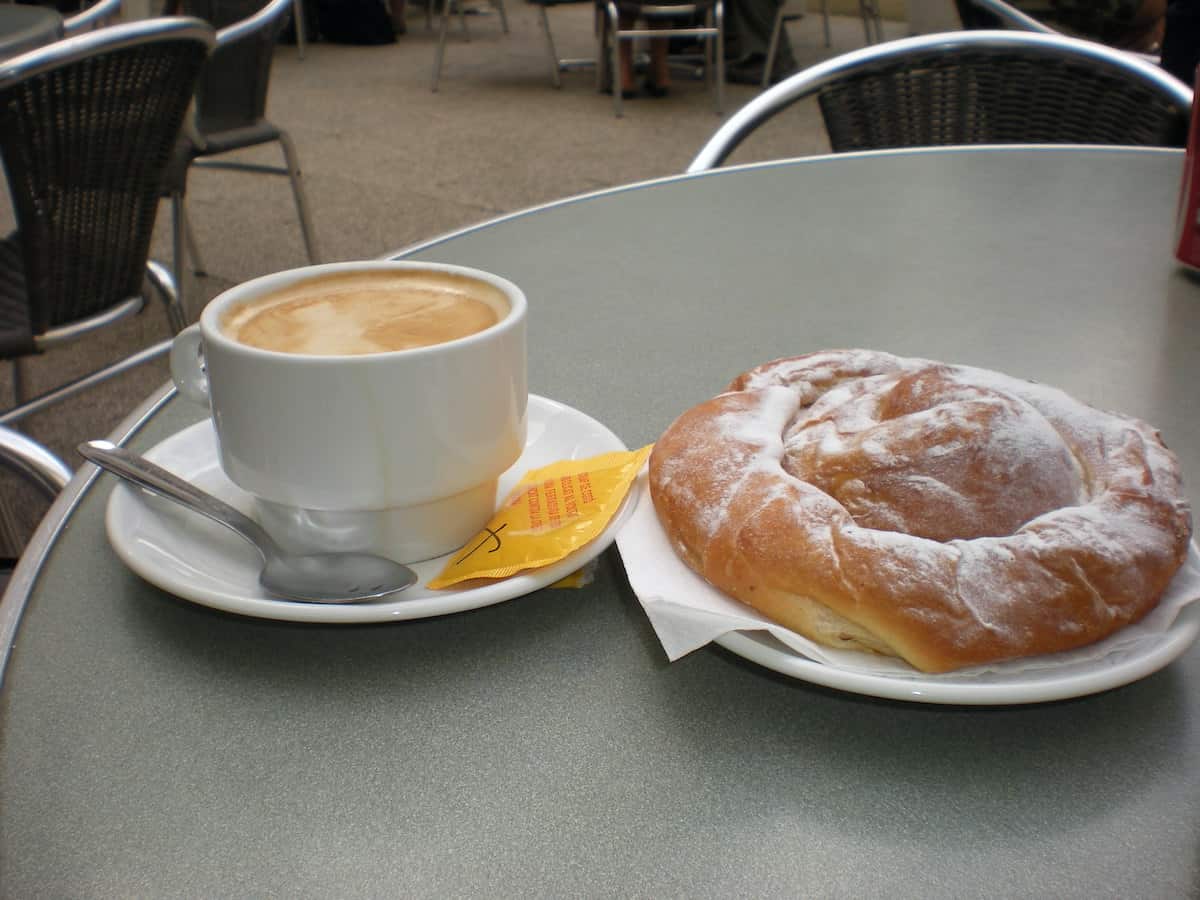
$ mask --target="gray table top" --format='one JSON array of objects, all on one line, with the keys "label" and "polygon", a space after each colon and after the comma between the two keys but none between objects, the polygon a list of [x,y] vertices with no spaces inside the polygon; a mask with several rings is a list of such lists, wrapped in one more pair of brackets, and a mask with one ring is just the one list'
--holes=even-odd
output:
[{"label": "gray table top", "polygon": [[[603,554],[595,583],[580,590],[546,590],[478,611],[387,626],[319,627],[234,618],[163,595],[120,566],[106,543],[102,522],[111,479],[89,485],[61,529],[47,523],[34,550],[57,533],[38,572],[36,553],[21,568],[0,610],[16,637],[0,695],[0,896],[607,896],[1200,897],[1200,647],[1145,680],[1095,696],[1034,706],[979,709],[909,704],[858,697],[777,676],[714,647],[668,664],[626,581],[615,549]],[[676,415],[758,361],[828,347],[861,346],[991,367],[1058,385],[1093,403],[1154,421],[1181,458],[1194,504],[1200,477],[1200,285],[1174,265],[1170,244],[1183,154],[1165,151],[1008,149],[866,155],[735,169],[601,193],[508,218],[418,248],[416,257],[481,266],[516,280],[530,296],[530,388],[597,416],[633,446],[651,441]],[[174,400],[131,436],[134,447],[148,448],[198,415]],[[83,485],[80,477],[53,513],[58,519]]]},{"label": "gray table top", "polygon": [[11,4],[0,4],[0,59],[4,59],[48,43],[62,36],[63,18],[56,10],[46,7]]}]

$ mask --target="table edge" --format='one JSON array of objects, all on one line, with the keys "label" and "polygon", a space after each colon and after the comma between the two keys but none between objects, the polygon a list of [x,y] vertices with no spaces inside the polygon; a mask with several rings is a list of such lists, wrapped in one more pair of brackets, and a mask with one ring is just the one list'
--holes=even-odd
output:
[{"label": "table edge", "polygon": [[1105,154],[1134,152],[1140,155],[1177,155],[1182,159],[1185,152],[1183,148],[1134,145],[1050,144],[1008,143],[892,148],[783,158],[718,167],[704,171],[680,173],[618,185],[573,195],[524,208],[450,231],[380,255],[377,259],[399,259],[432,249],[443,243],[525,216],[605,196],[690,180],[753,170],[806,164],[832,160],[847,160],[882,157],[968,154],[1018,150],[1052,154],[1064,152],[1076,153],[1083,151]]},{"label": "table edge", "polygon": [[[65,488],[61,491],[35,530],[19,559],[0,600],[0,692],[4,686],[5,676],[21,620],[36,581],[50,552],[62,533],[71,514],[84,497],[100,471],[95,465],[86,462],[81,465]],[[110,433],[108,439],[117,444],[123,444],[149,421],[177,392],[173,383],[168,381],[157,389]]]}]

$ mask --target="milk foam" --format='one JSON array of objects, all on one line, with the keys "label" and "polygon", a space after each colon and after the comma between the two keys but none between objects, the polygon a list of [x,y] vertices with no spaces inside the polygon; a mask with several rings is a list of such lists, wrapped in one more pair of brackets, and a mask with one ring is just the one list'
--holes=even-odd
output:
[{"label": "milk foam", "polygon": [[489,328],[506,315],[510,306],[502,291],[488,283],[449,273],[426,271],[367,271],[335,273],[305,281],[229,309],[221,322],[222,332],[237,342],[272,351],[310,355],[361,355],[426,347],[462,338]]}]

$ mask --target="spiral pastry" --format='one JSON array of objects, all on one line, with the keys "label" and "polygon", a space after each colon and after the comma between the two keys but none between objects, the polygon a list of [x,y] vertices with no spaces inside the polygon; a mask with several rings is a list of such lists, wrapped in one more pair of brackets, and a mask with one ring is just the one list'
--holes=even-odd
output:
[{"label": "spiral pastry", "polygon": [[650,490],[658,516],[680,557],[713,586],[793,630],[823,644],[899,657],[920,671],[935,672],[1076,648],[1096,641],[1141,618],[1156,605],[1187,554],[1192,525],[1176,459],[1153,428],[1138,420],[1093,409],[1059,390],[985,370],[861,350],[821,352],[768,363],[739,376],[724,393],[685,412],[657,442],[650,460]]}]

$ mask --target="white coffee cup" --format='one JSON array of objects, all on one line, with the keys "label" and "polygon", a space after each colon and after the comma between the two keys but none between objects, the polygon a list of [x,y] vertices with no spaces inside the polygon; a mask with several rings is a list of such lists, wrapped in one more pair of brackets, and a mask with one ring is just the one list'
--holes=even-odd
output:
[{"label": "white coffee cup", "polygon": [[[497,478],[521,456],[526,434],[526,298],[516,285],[492,274],[463,267],[431,263],[364,261],[314,266],[271,274],[233,287],[208,303],[198,322],[177,335],[171,353],[172,377],[182,396],[210,406],[223,470],[233,482],[256,498],[258,518],[280,543],[293,550],[365,550],[410,563],[452,552],[480,529],[494,512]],[[412,290],[463,294],[493,309],[496,321],[473,333],[410,349],[345,352],[337,348],[263,349],[230,336],[236,323],[256,315],[246,312],[296,299],[298,291],[343,293],[363,287],[393,296]],[[319,343],[339,328],[322,326],[312,332]],[[319,309],[338,318],[343,307],[324,303]]]}]

